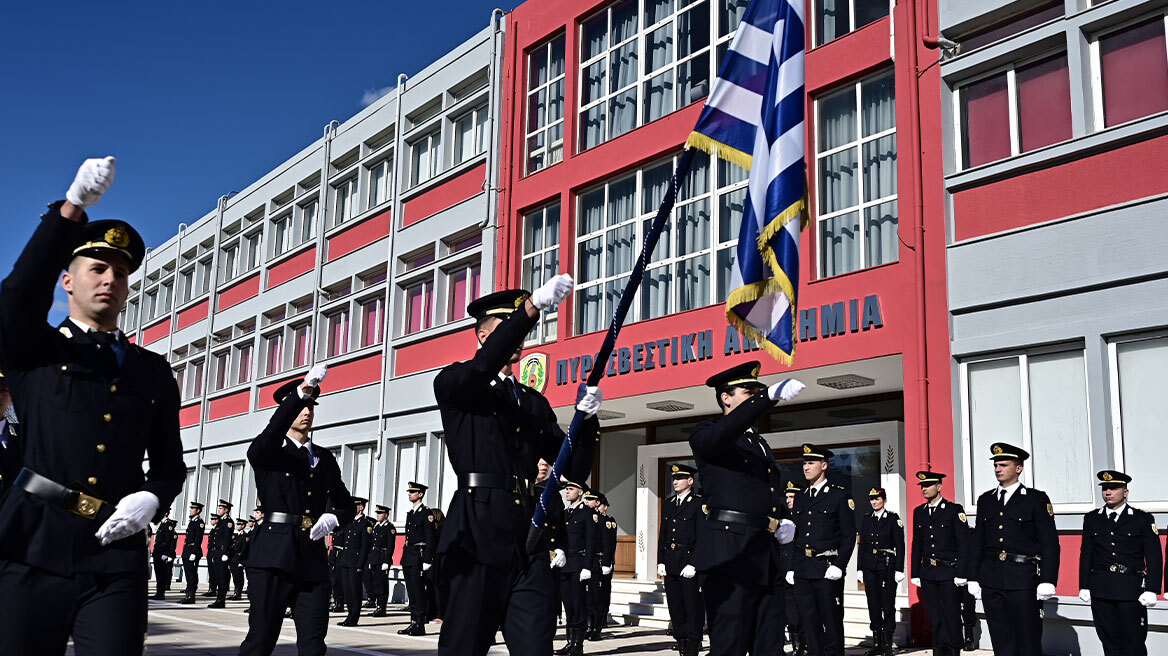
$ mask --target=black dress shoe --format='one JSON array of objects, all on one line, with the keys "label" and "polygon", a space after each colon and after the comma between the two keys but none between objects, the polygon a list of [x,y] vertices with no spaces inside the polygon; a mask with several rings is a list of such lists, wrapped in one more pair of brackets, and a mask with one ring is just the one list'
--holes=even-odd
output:
[{"label": "black dress shoe", "polygon": [[238,593],[236,593],[230,597],[230,600],[241,600],[243,597],[242,593],[241,593],[236,592]]},{"label": "black dress shoe", "polygon": [[405,628],[398,631],[398,634],[410,636],[420,636],[427,634],[423,625],[415,623],[411,623]]},{"label": "black dress shoe", "polygon": [[216,596],[217,592],[213,590],[209,590],[201,595],[203,597],[212,597]]},{"label": "black dress shoe", "polygon": [[363,604],[362,608],[375,608],[376,604],[377,603],[373,600],[368,600]]},{"label": "black dress shoe", "polygon": [[181,604],[194,604],[195,600],[193,596],[189,596],[184,597],[180,602],[177,603]]},{"label": "black dress shoe", "polygon": [[373,617],[386,617],[388,612],[383,608],[377,608],[368,616]]},{"label": "black dress shoe", "polygon": [[344,612],[344,606],[339,604],[335,604],[329,608],[329,612],[336,613]]},{"label": "black dress shoe", "polygon": [[346,619],[336,623],[340,626],[350,627],[358,625],[358,621],[355,619],[346,618]]},{"label": "black dress shoe", "polygon": [[226,606],[224,602],[218,600],[206,606],[209,608],[225,608]]}]

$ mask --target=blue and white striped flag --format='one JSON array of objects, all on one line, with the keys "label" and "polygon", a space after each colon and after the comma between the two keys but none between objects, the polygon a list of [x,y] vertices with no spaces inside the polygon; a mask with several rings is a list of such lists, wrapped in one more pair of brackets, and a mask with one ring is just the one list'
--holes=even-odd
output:
[{"label": "blue and white striped flag", "polygon": [[749,169],[749,188],[726,309],[727,319],[780,362],[791,365],[795,348],[795,317],[798,285],[800,232],[805,219],[806,201],[805,155],[804,0],[752,0],[747,8],[702,113],[686,144]]}]

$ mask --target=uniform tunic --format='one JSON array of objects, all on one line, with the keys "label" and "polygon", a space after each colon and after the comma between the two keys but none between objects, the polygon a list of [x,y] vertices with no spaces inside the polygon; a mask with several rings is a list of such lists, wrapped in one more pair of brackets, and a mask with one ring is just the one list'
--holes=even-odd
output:
[{"label": "uniform tunic", "polygon": [[244,563],[249,555],[251,538],[247,530],[235,532],[232,537],[232,542],[229,552],[229,567],[234,589],[234,598],[242,595],[245,583],[245,568]]},{"label": "uniform tunic", "polygon": [[912,578],[921,579],[920,593],[932,625],[932,642],[934,647],[960,650],[962,646],[962,631],[961,606],[964,589],[954,583],[954,578],[965,578],[970,537],[966,516],[961,505],[941,498],[930,513],[928,502],[914,509],[912,551],[910,572]]},{"label": "uniform tunic", "polygon": [[170,519],[161,521],[154,536],[152,554],[156,584],[156,594],[160,595],[169,590],[173,575],[174,562],[176,555],[177,537],[176,533],[177,521]]},{"label": "uniform tunic", "polygon": [[392,522],[386,521],[374,524],[368,559],[368,568],[371,572],[372,588],[370,592],[374,600],[377,609],[384,611],[388,603],[389,587],[388,579],[389,571],[381,569],[383,564],[392,567],[396,544],[397,531]]},{"label": "uniform tunic", "polygon": [[594,579],[600,572],[595,567],[598,551],[601,546],[599,523],[600,517],[596,511],[581,501],[565,510],[566,557],[568,561],[561,571],[561,591],[565,613],[565,626],[569,629],[584,629],[587,622],[587,593],[590,582],[580,581],[580,571],[587,568]]},{"label": "uniform tunic", "polygon": [[203,540],[205,532],[205,524],[201,517],[196,517],[188,520],[184,539],[182,559],[182,564],[187,583],[184,592],[185,596],[189,598],[196,594],[199,582],[199,563],[203,555]]},{"label": "uniform tunic", "polygon": [[438,542],[435,513],[422,503],[407,512],[405,527],[405,542],[401,559],[412,623],[423,624],[427,621],[429,595],[423,571],[423,564],[433,564]]},{"label": "uniform tunic", "polygon": [[663,505],[660,532],[658,540],[658,562],[665,565],[664,587],[671,620],[671,631],[675,639],[701,640],[705,619],[704,606],[697,577],[685,578],[679,574],[688,565],[693,565],[693,554],[696,547],[699,526],[705,517],[702,511],[704,498],[690,491],[680,503],[676,494],[668,498]]},{"label": "uniform tunic", "polygon": [[874,635],[882,632],[890,635],[896,628],[895,609],[895,598],[898,585],[894,574],[904,571],[905,549],[904,523],[896,513],[885,510],[880,518],[873,512],[865,515],[861,522],[859,533],[859,569],[863,574],[871,628]]},{"label": "uniform tunic", "polygon": [[1151,514],[1126,505],[1114,519],[1110,518],[1106,507],[1085,514],[1080,554],[1079,586],[1091,591],[1091,603],[1095,627],[1106,654],[1122,656],[1146,656],[1147,609],[1136,600],[1144,592],[1160,593],[1163,562],[1157,529]]},{"label": "uniform tunic", "polygon": [[341,569],[343,592],[348,613],[347,620],[356,621],[359,616],[362,605],[364,572],[367,565],[372,538],[374,521],[366,516],[360,514],[341,531],[341,542],[344,549],[340,553],[338,563]]},{"label": "uniform tunic", "polygon": [[830,656],[843,656],[843,578],[833,581],[825,578],[826,569],[833,565],[844,573],[856,543],[856,531],[854,515],[854,502],[844,489],[827,482],[818,491],[812,486],[796,496],[793,511],[796,527],[794,559],[796,594],[801,600],[800,613],[809,653]]}]

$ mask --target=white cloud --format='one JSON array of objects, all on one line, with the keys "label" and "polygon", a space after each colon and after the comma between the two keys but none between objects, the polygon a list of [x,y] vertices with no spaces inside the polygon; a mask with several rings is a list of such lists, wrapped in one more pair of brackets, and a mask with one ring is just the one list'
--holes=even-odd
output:
[{"label": "white cloud", "polygon": [[373,89],[366,89],[364,92],[360,102],[362,107],[368,107],[379,99],[387,94],[394,89],[394,87],[389,86]]}]

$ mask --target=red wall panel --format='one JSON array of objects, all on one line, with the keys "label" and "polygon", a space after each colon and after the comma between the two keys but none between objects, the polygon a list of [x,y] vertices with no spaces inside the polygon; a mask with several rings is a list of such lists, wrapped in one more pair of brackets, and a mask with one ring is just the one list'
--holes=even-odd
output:
[{"label": "red wall panel", "polygon": [[248,413],[250,406],[250,397],[251,391],[248,389],[243,391],[209,400],[208,415],[208,420],[212,420],[244,414]]},{"label": "red wall panel", "polygon": [[268,383],[259,387],[256,398],[256,406],[257,410],[275,407],[276,404],[272,396],[276,389],[291,380],[300,379],[304,377],[303,373],[295,376],[291,376],[275,382]]},{"label": "red wall panel", "polygon": [[338,233],[328,237],[327,258],[330,262],[387,236],[391,225],[391,211],[387,209],[383,212],[360,222]]},{"label": "red wall panel", "polygon": [[143,329],[143,345],[148,345],[161,339],[169,335],[171,325],[169,320],[164,320]]},{"label": "red wall panel", "polygon": [[182,407],[179,412],[180,427],[184,428],[197,425],[199,422],[202,404],[195,404],[186,407]]},{"label": "red wall panel", "polygon": [[244,279],[219,293],[218,296],[218,311],[221,311],[258,295],[259,291],[259,275],[258,273]]},{"label": "red wall panel", "polygon": [[475,353],[475,339],[469,328],[451,333],[399,348],[395,350],[394,376],[402,376],[430,369],[442,367],[452,362],[467,359]]},{"label": "red wall panel", "polygon": [[474,167],[448,180],[437,186],[407,200],[403,204],[403,226],[409,226],[451,206],[470,198],[483,191],[482,186],[485,179],[486,163]]},{"label": "red wall panel", "polygon": [[279,263],[269,269],[266,289],[270,289],[313,270],[315,266],[315,246]]},{"label": "red wall panel", "polygon": [[207,317],[209,304],[207,300],[204,300],[195,305],[185,309],[178,314],[176,318],[176,330],[180,330],[206,318]]}]

